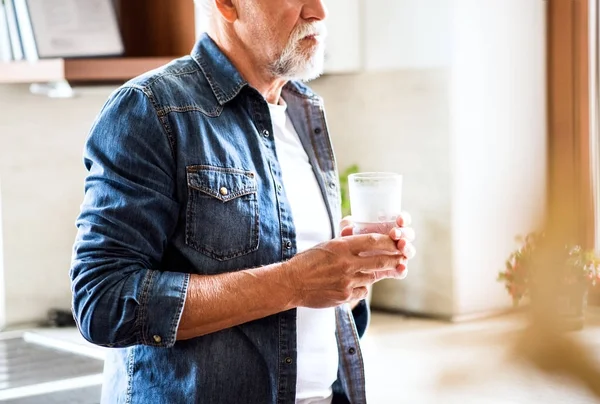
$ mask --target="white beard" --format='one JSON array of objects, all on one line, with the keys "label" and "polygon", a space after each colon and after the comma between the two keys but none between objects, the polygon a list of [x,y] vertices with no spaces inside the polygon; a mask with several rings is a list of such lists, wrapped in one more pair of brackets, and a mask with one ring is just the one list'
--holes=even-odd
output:
[{"label": "white beard", "polygon": [[[326,36],[326,29],[323,23],[319,22],[317,23],[307,24],[296,29],[280,56],[271,66],[271,71],[275,76],[289,80],[296,80],[309,81],[318,77],[323,73],[325,56],[325,47],[323,43]],[[315,48],[311,49],[311,54],[301,51],[297,46],[301,39],[309,35],[318,35],[320,43]]]}]

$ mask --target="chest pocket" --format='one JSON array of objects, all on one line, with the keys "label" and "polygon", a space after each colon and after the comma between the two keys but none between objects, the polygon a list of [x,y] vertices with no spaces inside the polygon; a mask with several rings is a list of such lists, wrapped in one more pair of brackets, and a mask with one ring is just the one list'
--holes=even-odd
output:
[{"label": "chest pocket", "polygon": [[187,166],[188,202],[186,216],[186,244],[209,257],[222,261],[241,256],[257,250],[259,245],[259,215],[256,180],[255,175],[251,172],[230,168],[204,166]]}]

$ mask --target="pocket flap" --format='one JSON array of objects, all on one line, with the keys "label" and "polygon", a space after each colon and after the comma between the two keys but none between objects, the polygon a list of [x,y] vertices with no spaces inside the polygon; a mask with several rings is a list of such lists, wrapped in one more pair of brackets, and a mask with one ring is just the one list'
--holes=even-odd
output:
[{"label": "pocket flap", "polygon": [[191,166],[187,168],[187,180],[188,186],[220,200],[224,202],[234,199],[238,197],[256,192],[256,182],[254,173],[247,171],[237,169],[206,166]]}]

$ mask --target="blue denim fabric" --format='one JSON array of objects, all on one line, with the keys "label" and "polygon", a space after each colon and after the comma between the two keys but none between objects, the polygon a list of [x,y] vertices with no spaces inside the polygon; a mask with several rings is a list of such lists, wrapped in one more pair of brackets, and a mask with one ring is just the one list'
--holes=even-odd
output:
[{"label": "blue denim fabric", "polygon": [[[111,348],[106,359],[102,403],[127,403],[224,403],[294,403],[296,386],[296,310],[292,310],[190,340],[176,342],[176,332],[184,304],[190,274],[212,275],[289,260],[296,252],[295,229],[285,190],[278,187],[282,182],[267,103],[260,93],[250,87],[210,38],[204,34],[191,54],[128,82],[112,94],[93,125],[85,146],[84,163],[88,171],[71,266],[73,310],[79,329],[88,341]],[[288,105],[290,115],[309,156],[329,210],[332,237],[337,233],[340,216],[340,198],[336,163],[327,130],[322,100],[301,83],[289,82],[281,93]],[[369,307],[363,302],[351,313],[346,305],[336,308],[337,333],[340,356],[339,377],[333,389],[354,404],[365,403],[364,373],[359,340],[369,321]]]}]

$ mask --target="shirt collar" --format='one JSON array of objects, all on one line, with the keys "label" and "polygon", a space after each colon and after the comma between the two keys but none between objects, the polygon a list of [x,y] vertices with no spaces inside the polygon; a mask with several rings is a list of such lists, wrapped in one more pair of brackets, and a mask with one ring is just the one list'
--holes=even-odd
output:
[{"label": "shirt collar", "polygon": [[200,67],[208,82],[218,102],[222,105],[236,97],[244,86],[248,84],[242,77],[237,69],[212,39],[204,32],[195,45],[191,53],[192,57]]}]

